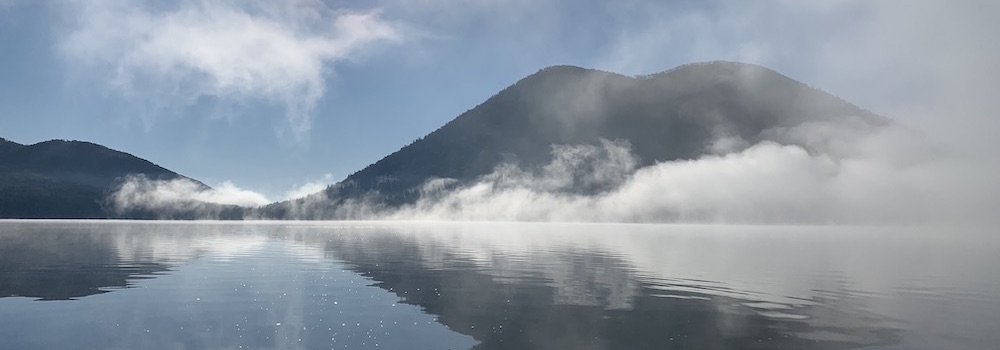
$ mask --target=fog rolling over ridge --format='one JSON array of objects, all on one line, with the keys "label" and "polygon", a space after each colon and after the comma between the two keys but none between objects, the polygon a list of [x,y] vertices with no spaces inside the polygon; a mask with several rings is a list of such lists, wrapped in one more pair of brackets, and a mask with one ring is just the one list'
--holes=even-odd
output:
[{"label": "fog rolling over ridge", "polygon": [[[984,220],[999,203],[1000,194],[990,166],[974,162],[914,130],[760,66],[728,62],[711,62],[687,65],[654,75],[634,77],[570,66],[549,67],[523,79],[426,136],[320,192],[302,198],[241,210],[245,219],[356,219],[769,223],[854,224]],[[183,202],[180,197],[212,202],[211,197],[193,193],[166,200],[157,192],[169,182],[132,179],[112,194],[118,206],[168,213]],[[217,217],[218,211],[206,210],[200,217]]]}]

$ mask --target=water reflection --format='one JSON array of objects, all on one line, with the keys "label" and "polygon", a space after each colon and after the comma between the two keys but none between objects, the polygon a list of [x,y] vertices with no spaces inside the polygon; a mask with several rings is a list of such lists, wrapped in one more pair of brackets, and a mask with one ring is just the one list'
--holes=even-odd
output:
[{"label": "water reflection", "polygon": [[113,289],[130,287],[136,279],[149,278],[168,269],[166,265],[148,261],[131,261],[123,258],[116,249],[115,236],[108,234],[82,235],[67,227],[52,227],[40,232],[18,228],[9,228],[0,234],[0,297],[19,296],[49,300],[67,300],[107,292]]},{"label": "water reflection", "polygon": [[[297,237],[311,244],[320,239],[326,250],[349,265],[351,269],[377,281],[376,285],[400,296],[404,300],[440,317],[439,321],[482,342],[475,349],[654,349],[669,348],[712,349],[787,349],[791,348],[843,349],[895,343],[898,338],[892,320],[868,311],[864,301],[844,293],[828,292],[808,299],[764,295],[753,291],[730,288],[718,281],[653,278],[624,259],[607,251],[596,250],[591,244],[545,244],[549,238],[533,239],[544,232],[510,233],[515,237],[479,232],[475,226],[453,228],[452,232],[404,229],[410,233],[373,231],[361,234],[309,235]],[[563,238],[594,239],[588,233],[578,232]]]},{"label": "water reflection", "polygon": [[[35,251],[53,251],[53,255],[70,254],[58,266],[59,283],[74,283],[74,289],[111,291],[66,302],[37,302],[22,298],[0,298],[0,349],[243,349],[255,348],[278,349],[463,349],[475,345],[473,338],[447,329],[417,307],[400,303],[397,297],[371,285],[371,281],[322,256],[322,252],[268,233],[270,227],[247,224],[214,224],[88,223],[0,223],[0,242],[12,242],[22,235],[38,238]],[[79,276],[91,276],[94,265],[72,266],[90,261],[102,261],[100,269],[112,271],[130,288],[111,288],[103,281]],[[37,260],[19,261],[13,258],[0,267],[0,274],[15,275]],[[132,275],[130,265],[141,264],[164,266],[157,275]],[[72,254],[74,242],[87,242],[102,249],[88,249]],[[33,281],[47,294],[59,293],[58,285]],[[21,292],[27,288],[18,280],[4,278],[13,282],[2,288]]]},{"label": "water reflection", "polygon": [[219,223],[65,222],[0,222],[0,295],[72,302],[35,302],[25,298],[0,298],[0,347],[23,349],[130,348],[202,348],[613,349],[842,349],[868,347],[880,349],[982,349],[1000,343],[1000,338],[991,328],[1000,323],[1000,248],[994,235],[929,235],[909,229],[735,227],[647,225],[344,223]]}]

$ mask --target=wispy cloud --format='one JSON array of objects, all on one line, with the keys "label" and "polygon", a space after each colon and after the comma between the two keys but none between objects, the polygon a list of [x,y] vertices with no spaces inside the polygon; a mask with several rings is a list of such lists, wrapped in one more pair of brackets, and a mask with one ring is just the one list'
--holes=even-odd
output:
[{"label": "wispy cloud", "polygon": [[403,35],[394,24],[381,18],[379,10],[345,11],[331,9],[318,1],[208,1],[190,0],[166,3],[93,0],[76,2],[67,7],[77,21],[58,45],[68,61],[99,76],[104,75],[111,89],[137,101],[152,113],[194,105],[201,99],[212,99],[223,103],[240,104],[252,100],[262,100],[282,106],[287,126],[282,133],[299,142],[308,136],[315,107],[326,91],[326,80],[338,62],[358,59],[382,44],[402,41]]}]

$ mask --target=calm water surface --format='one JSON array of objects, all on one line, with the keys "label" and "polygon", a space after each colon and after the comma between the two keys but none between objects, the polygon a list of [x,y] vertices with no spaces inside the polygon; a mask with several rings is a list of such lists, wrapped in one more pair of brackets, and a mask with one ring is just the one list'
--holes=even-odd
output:
[{"label": "calm water surface", "polygon": [[0,221],[0,349],[858,349],[1000,349],[1000,240],[992,231],[980,229],[558,224],[385,223],[285,223]]}]

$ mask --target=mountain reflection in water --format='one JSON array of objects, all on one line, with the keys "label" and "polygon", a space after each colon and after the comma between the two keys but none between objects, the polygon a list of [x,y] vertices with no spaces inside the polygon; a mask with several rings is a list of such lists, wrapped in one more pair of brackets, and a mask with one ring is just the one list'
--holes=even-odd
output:
[{"label": "mountain reflection in water", "polygon": [[[0,295],[32,298],[0,298],[0,343],[17,348],[198,348],[213,347],[288,348],[662,349],[718,349],[983,348],[1000,342],[990,325],[997,325],[1000,308],[997,241],[989,235],[953,231],[947,240],[915,229],[639,225],[472,223],[257,223],[40,222],[0,221]],[[31,301],[77,299],[66,303]]]}]

